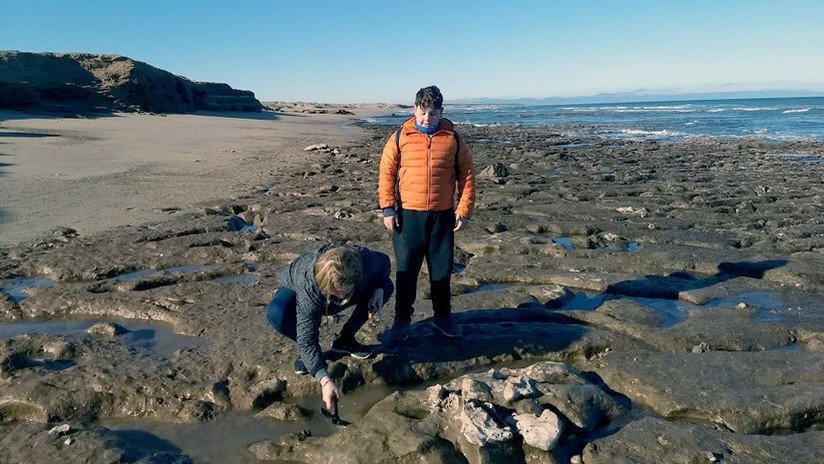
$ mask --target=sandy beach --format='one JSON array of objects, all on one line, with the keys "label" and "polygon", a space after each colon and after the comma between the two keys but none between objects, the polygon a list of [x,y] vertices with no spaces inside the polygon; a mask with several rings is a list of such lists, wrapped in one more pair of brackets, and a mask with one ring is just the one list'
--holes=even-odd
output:
[{"label": "sandy beach", "polygon": [[0,229],[0,247],[45,237],[56,227],[70,227],[83,236],[104,231],[116,226],[160,221],[179,211],[214,200],[227,200],[250,192],[268,182],[276,171],[299,160],[305,146],[321,143],[334,147],[352,144],[362,133],[351,123],[357,116],[343,115],[290,113],[171,115],[122,114],[111,117],[82,119],[46,117],[10,112],[0,112]]}]

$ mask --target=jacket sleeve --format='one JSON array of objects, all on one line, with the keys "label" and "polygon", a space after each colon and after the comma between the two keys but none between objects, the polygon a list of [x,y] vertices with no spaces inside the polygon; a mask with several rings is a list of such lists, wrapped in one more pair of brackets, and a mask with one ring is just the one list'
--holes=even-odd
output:
[{"label": "jacket sleeve", "polygon": [[382,152],[380,163],[379,174],[378,191],[379,207],[383,209],[390,208],[396,208],[395,188],[399,173],[399,160],[397,147],[395,143],[395,133],[394,131],[387,141]]},{"label": "jacket sleeve", "polygon": [[465,218],[469,218],[473,211],[475,205],[476,183],[473,157],[463,138],[459,138],[459,145],[458,175],[457,184],[458,202],[455,213]]},{"label": "jacket sleeve", "polygon": [[321,321],[321,309],[316,307],[309,296],[305,292],[301,291],[296,295],[296,339],[299,356],[310,373],[317,378],[320,378],[327,374],[326,365],[322,358],[322,351],[319,342],[319,332]]},{"label": "jacket sleeve", "polygon": [[370,294],[366,297],[371,298],[371,293],[377,288],[383,289],[384,295],[384,304],[388,302],[394,291],[394,286],[390,278],[391,266],[389,258],[386,254],[363,248],[365,268],[364,276],[367,280],[367,288]]}]

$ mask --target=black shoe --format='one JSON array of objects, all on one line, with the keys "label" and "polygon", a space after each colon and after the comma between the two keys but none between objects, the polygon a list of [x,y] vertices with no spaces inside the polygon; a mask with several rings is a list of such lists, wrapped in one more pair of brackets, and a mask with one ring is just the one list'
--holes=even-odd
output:
[{"label": "black shoe", "polygon": [[294,363],[294,372],[299,375],[308,374],[309,372],[305,366],[303,362],[299,356],[298,358]]},{"label": "black shoe", "polygon": [[348,355],[358,359],[368,359],[372,354],[372,350],[367,346],[360,343],[352,337],[346,337],[344,338],[338,338],[334,340],[331,347],[331,351]]},{"label": "black shoe", "polygon": [[390,339],[392,343],[396,343],[405,341],[409,339],[409,333],[410,329],[411,321],[402,319],[398,319],[396,318],[390,330]]},{"label": "black shoe", "polygon": [[454,318],[450,315],[445,316],[435,316],[432,320],[431,324],[433,328],[440,332],[444,336],[450,338],[457,338],[461,336],[460,329],[454,321]]}]

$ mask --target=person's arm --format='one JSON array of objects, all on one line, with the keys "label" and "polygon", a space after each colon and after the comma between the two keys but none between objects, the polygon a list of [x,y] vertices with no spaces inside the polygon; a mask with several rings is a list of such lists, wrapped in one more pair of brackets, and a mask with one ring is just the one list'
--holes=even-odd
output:
[{"label": "person's arm", "polygon": [[384,224],[387,229],[392,230],[393,226],[397,226],[396,195],[395,189],[399,173],[399,160],[397,147],[394,141],[395,136],[394,131],[387,141],[383,149],[380,163],[379,174],[378,191],[379,207],[383,210]]},{"label": "person's arm", "polygon": [[394,291],[394,285],[390,277],[391,273],[391,265],[389,257],[385,253],[370,250],[363,247],[362,253],[364,265],[364,273],[363,277],[367,283],[367,288],[371,294],[375,289],[379,288],[383,290],[383,301],[381,301],[381,306],[388,302]]},{"label": "person's arm", "polygon": [[320,308],[316,308],[312,301],[307,301],[308,297],[304,294],[299,293],[297,296],[296,320],[296,339],[298,351],[302,361],[309,372],[318,380],[327,375],[326,365],[322,358],[322,351],[319,342],[319,332],[322,312]]},{"label": "person's arm", "polygon": [[459,218],[467,221],[470,217],[475,205],[476,183],[473,157],[468,147],[461,137],[458,142],[459,146],[458,175],[457,183],[458,201],[456,209],[456,229],[459,224],[457,223]]}]

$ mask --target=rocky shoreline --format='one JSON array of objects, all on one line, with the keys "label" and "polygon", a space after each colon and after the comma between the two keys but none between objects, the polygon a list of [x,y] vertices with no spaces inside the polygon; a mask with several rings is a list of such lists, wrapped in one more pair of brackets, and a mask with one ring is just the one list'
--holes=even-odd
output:
[{"label": "rocky shoreline", "polygon": [[[824,144],[813,142],[771,143],[756,139],[725,140],[695,139],[669,143],[606,140],[595,136],[567,136],[559,128],[465,127],[458,129],[475,154],[480,199],[470,229],[458,235],[452,303],[465,337],[451,343],[436,336],[425,322],[432,310],[423,284],[409,345],[384,348],[373,360],[331,359],[331,370],[349,394],[375,387],[404,390],[378,399],[363,412],[341,400],[350,427],[274,437],[236,450],[237,463],[264,460],[353,463],[400,462],[564,462],[602,463],[661,462],[812,462],[824,449],[824,317],[824,267],[820,266],[824,247]],[[285,153],[290,161],[245,196],[173,214],[164,222],[122,227],[86,237],[61,228],[51,238],[0,249],[2,286],[20,296],[0,299],[0,317],[8,325],[30,320],[93,320],[97,325],[71,333],[17,334],[0,341],[0,440],[11,462],[39,462],[59,456],[67,462],[193,462],[186,450],[171,446],[159,450],[138,446],[98,421],[133,417],[180,424],[202,423],[238,411],[309,424],[317,405],[296,406],[295,400],[319,394],[315,381],[292,373],[293,346],[268,328],[265,313],[279,268],[301,253],[330,240],[358,242],[392,255],[390,238],[381,225],[375,197],[378,155],[391,128],[365,126],[366,135],[349,144]],[[129,340],[139,339],[135,322],[165,327],[203,343],[179,342],[172,354],[137,349]],[[377,344],[391,321],[391,303],[382,321],[369,323],[361,333],[364,342]],[[341,320],[326,320],[321,343],[327,347]],[[227,221],[235,215],[253,227],[229,232]],[[49,432],[60,424],[69,424],[68,431]],[[50,283],[26,286],[29,278]]]}]

